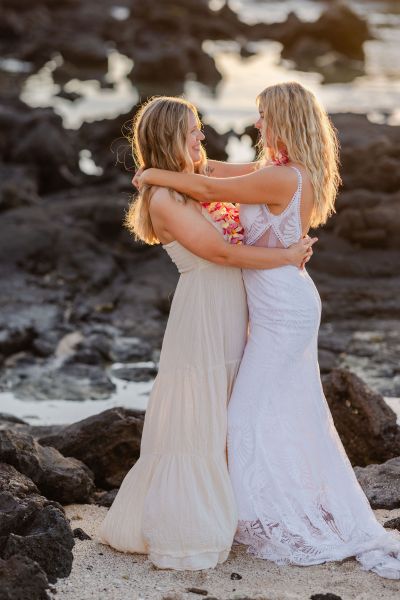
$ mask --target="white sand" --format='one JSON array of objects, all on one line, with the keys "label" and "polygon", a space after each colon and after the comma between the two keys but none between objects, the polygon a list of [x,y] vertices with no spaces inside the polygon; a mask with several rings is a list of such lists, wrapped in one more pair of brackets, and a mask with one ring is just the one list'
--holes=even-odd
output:
[{"label": "white sand", "polygon": [[[207,597],[220,600],[252,598],[259,600],[309,600],[312,594],[333,592],[344,600],[391,600],[400,599],[400,582],[383,579],[372,573],[364,572],[354,559],[310,567],[279,567],[270,562],[252,558],[243,547],[234,547],[228,560],[216,569],[197,572],[179,572],[156,570],[144,556],[124,554],[93,541],[76,540],[72,573],[68,578],[58,580],[53,598],[59,600],[85,600],[89,599],[104,600],[200,600]],[[90,505],[70,505],[65,508],[73,528],[80,527],[91,536],[95,536],[96,530],[108,509]],[[375,513],[381,522],[400,516],[400,509],[392,511],[380,510]],[[188,592],[187,588],[198,588],[208,592],[207,596]],[[242,580],[231,580],[232,572],[241,574]]]}]

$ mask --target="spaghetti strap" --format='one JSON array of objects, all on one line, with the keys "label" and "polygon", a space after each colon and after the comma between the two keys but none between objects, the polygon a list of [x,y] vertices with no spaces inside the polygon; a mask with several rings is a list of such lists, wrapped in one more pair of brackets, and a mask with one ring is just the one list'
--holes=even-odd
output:
[{"label": "spaghetti strap", "polygon": [[297,167],[293,166],[290,165],[290,168],[294,170],[296,172],[298,181],[298,186],[295,193],[295,197],[296,195],[300,198],[299,199],[301,198],[302,188],[302,176],[301,172]]}]

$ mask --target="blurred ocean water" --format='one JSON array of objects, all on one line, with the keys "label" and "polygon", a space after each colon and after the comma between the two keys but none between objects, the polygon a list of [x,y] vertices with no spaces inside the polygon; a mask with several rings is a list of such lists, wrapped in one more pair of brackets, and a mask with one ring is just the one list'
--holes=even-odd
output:
[{"label": "blurred ocean water", "polygon": [[[273,83],[295,79],[313,90],[330,112],[358,112],[367,114],[371,121],[396,125],[400,123],[400,68],[398,59],[400,46],[400,4],[395,2],[354,1],[347,4],[368,20],[375,38],[364,44],[366,59],[358,75],[354,65],[344,66],[342,70],[335,70],[335,81],[324,82],[324,76],[319,72],[296,70],[291,62],[280,58],[281,44],[271,41],[249,43],[247,49],[254,54],[245,59],[240,56],[239,42],[204,42],[204,49],[214,58],[223,78],[215,90],[190,79],[185,84],[185,96],[196,104],[204,115],[204,120],[221,132],[232,129],[239,133],[256,118],[255,96],[266,86]],[[114,87],[101,87],[98,81],[71,79],[65,86],[65,90],[83,96],[73,103],[56,95],[61,89],[53,80],[52,73],[60,65],[61,57],[56,57],[26,80],[20,97],[31,106],[52,106],[63,117],[66,128],[77,128],[84,122],[114,117],[129,110],[140,98],[137,89],[127,77],[133,63],[130,59],[114,50],[110,50],[107,82]],[[291,10],[304,20],[316,20],[328,3],[305,0],[283,0],[278,2],[266,0],[231,0],[230,4],[239,14],[242,19],[250,23],[283,21]],[[245,143],[229,147],[232,159],[246,159],[251,154]],[[329,73],[329,64],[321,63],[321,70]],[[220,0],[213,0],[211,4],[218,8]],[[27,69],[26,64],[20,64],[21,69]],[[19,65],[8,65],[15,69]]]}]

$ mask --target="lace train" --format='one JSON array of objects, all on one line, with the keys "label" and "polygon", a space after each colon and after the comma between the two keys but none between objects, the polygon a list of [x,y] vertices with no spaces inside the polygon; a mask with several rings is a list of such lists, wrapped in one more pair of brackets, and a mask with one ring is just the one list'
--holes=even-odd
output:
[{"label": "lace train", "polygon": [[[239,523],[235,541],[246,544],[251,554],[281,564],[312,565],[355,556],[365,570],[370,570],[386,578],[400,579],[400,534],[386,531],[378,522],[358,482],[336,430],[322,389],[318,363],[317,344],[321,307],[318,291],[306,271],[288,266],[269,270],[243,270],[250,316],[250,330],[248,340],[228,408],[228,447],[229,469],[238,509]],[[247,243],[265,246],[288,246],[300,231],[301,173],[297,170],[299,185],[292,201],[281,215],[271,215],[265,207],[241,206],[240,213]]]}]

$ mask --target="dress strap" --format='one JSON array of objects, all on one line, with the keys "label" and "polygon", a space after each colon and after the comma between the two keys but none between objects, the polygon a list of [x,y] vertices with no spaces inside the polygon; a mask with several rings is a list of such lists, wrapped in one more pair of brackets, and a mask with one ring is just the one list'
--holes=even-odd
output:
[{"label": "dress strap", "polygon": [[295,193],[295,196],[298,196],[298,200],[302,199],[301,198],[302,188],[302,175],[300,171],[297,167],[293,166],[290,165],[290,169],[291,168],[296,172],[298,181],[298,186]]}]

